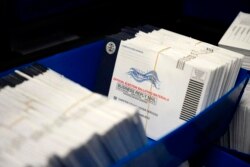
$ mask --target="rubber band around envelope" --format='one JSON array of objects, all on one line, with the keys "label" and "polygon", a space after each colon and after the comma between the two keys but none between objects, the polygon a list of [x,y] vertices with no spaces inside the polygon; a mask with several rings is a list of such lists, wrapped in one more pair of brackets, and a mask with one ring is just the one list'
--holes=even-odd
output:
[{"label": "rubber band around envelope", "polygon": [[[63,115],[65,115],[72,109],[78,105],[76,104],[78,104],[82,101],[92,96],[94,94],[92,93],[89,95],[85,96],[82,98],[81,98],[67,108],[63,113]],[[8,125],[6,126],[9,128],[11,128],[17,124],[24,119],[28,118],[24,116],[21,116],[19,117],[13,121]],[[30,107],[28,104],[27,107]]]},{"label": "rubber band around envelope", "polygon": [[90,97],[94,94],[92,93],[88,95],[81,98],[74,103],[69,106],[63,113],[63,115],[65,115],[75,107],[81,102]]},{"label": "rubber band around envelope", "polygon": [[[169,49],[170,48],[172,47],[168,47],[166,48],[165,48],[161,50],[157,53],[156,59],[154,65],[154,72],[156,69],[159,57],[161,53],[162,52]],[[146,113],[147,111],[145,126],[144,128],[146,132],[147,126],[148,118],[147,120],[148,117],[150,104],[148,100],[147,107]],[[151,84],[149,92],[150,92],[151,94],[152,90],[153,85]]]},{"label": "rubber band around envelope", "polygon": [[28,117],[25,116],[21,116],[19,117],[13,121],[8,125],[6,126],[11,129],[12,128],[17,124]]}]

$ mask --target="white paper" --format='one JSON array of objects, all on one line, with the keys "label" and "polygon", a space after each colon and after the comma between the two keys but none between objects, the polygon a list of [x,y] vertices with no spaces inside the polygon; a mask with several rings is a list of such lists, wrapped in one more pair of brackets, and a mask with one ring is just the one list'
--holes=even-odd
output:
[{"label": "white paper", "polygon": [[249,52],[250,50],[250,14],[242,12],[240,12],[230,26],[226,32],[223,36],[219,43],[219,45],[232,47],[245,50]]}]

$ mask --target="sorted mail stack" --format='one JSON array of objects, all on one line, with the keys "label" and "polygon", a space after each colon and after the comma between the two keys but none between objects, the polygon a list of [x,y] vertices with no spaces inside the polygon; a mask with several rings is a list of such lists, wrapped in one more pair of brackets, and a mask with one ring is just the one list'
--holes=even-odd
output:
[{"label": "sorted mail stack", "polygon": [[[250,103],[249,99],[250,95],[250,83],[248,83],[246,87],[240,103],[236,113],[233,119],[228,132],[224,135],[221,141],[221,145],[226,147],[240,151],[245,153],[250,154],[250,123],[249,125],[250,117],[250,113],[249,111]],[[240,12],[225,33],[219,42],[220,46],[242,54],[244,55],[243,64],[242,62],[242,67],[250,71],[250,14],[242,12]]]},{"label": "sorted mail stack", "polygon": [[219,46],[229,49],[242,54],[246,56],[244,57],[242,67],[248,70],[250,70],[250,14],[242,12],[240,12],[227,30],[219,42]]},{"label": "sorted mail stack", "polygon": [[[248,83],[236,113],[230,125],[229,131],[225,134],[221,140],[221,145],[226,147],[240,151],[246,153],[250,154],[250,125],[248,120],[250,120],[249,115],[250,117],[249,110],[249,96],[250,84]],[[242,12],[239,13],[225,33],[219,42],[219,46],[243,54],[244,56],[242,64],[242,68],[250,70],[250,14]]]},{"label": "sorted mail stack", "polygon": [[[163,29],[153,29],[147,32],[143,28],[137,29],[128,30],[122,29],[123,35],[114,47],[118,50],[106,53],[111,55],[117,52],[117,56],[108,97],[138,107],[147,136],[152,139],[156,140],[171,132],[192,118],[227,92],[233,87],[240,68],[243,55],[197,40],[185,36]],[[131,33],[126,32],[134,32],[134,38],[131,38]],[[107,40],[107,45],[110,43]]]},{"label": "sorted mail stack", "polygon": [[[250,154],[250,97],[250,85],[249,83],[246,87],[244,92],[237,110],[237,112],[236,112],[229,129],[228,135],[225,136],[224,143],[225,141],[229,143],[228,146],[231,149],[235,150],[248,154]],[[225,142],[224,145],[222,146],[226,146]]]},{"label": "sorted mail stack", "polygon": [[143,146],[146,142],[146,137],[137,110],[133,107],[110,100],[103,96],[94,93],[71,81],[52,70],[38,64],[32,65],[18,70],[0,79],[0,137],[0,167],[48,166],[59,167],[75,167],[84,166],[103,167],[109,166],[129,153]]}]

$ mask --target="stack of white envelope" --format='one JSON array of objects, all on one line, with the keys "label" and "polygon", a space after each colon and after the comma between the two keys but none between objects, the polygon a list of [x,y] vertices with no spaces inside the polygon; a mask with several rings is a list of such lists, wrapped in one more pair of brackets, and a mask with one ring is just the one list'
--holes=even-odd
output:
[{"label": "stack of white envelope", "polygon": [[239,12],[239,13],[232,23],[223,36],[219,42],[219,46],[229,49],[242,54],[245,56],[243,60],[242,67],[246,69],[250,70],[250,15],[249,13]]},{"label": "stack of white envelope", "polygon": [[110,100],[103,96],[94,93],[73,82],[50,69],[44,67],[38,64],[34,64],[10,74],[0,79],[0,164],[1,167],[12,167],[36,166],[34,167],[50,166],[57,167],[62,166],[77,167],[81,166],[96,167],[98,166],[103,167],[109,166],[129,153],[146,144],[146,138],[141,121],[136,108]]},{"label": "stack of white envelope", "polygon": [[250,154],[250,97],[250,83],[248,83],[246,87],[238,107],[233,119],[230,125],[229,129],[226,134],[222,137],[220,141],[220,145],[243,153]]},{"label": "stack of white envelope", "polygon": [[243,55],[194,39],[163,29],[159,29],[148,33],[138,32],[133,39],[121,41],[112,78],[109,94],[109,98],[133,105],[138,107],[147,136],[155,140],[160,138],[172,131],[192,118],[208,106],[219,98],[233,87],[237,77],[240,68]]},{"label": "stack of white envelope", "polygon": [[[234,118],[230,126],[229,131],[221,140],[221,145],[246,153],[250,154],[250,126],[249,122],[250,118],[249,109],[249,98],[250,84],[248,83],[246,87],[245,91]],[[250,13],[239,12],[239,13],[225,33],[219,42],[219,46],[243,54],[244,56],[242,63],[242,68],[250,70]]]}]

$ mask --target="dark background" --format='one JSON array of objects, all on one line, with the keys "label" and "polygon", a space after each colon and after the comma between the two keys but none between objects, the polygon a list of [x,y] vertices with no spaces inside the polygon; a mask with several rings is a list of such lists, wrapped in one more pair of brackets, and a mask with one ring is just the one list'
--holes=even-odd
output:
[{"label": "dark background", "polygon": [[219,40],[236,16],[241,11],[250,13],[250,0],[168,0],[164,1],[154,0],[153,1],[123,0],[118,1],[112,0],[108,1],[98,0],[1,0],[0,5],[0,55],[1,59],[0,64],[0,71],[4,70],[45,57],[103,38],[107,35],[117,33],[124,26],[138,26],[148,24],[164,28],[204,41],[217,45]]}]

